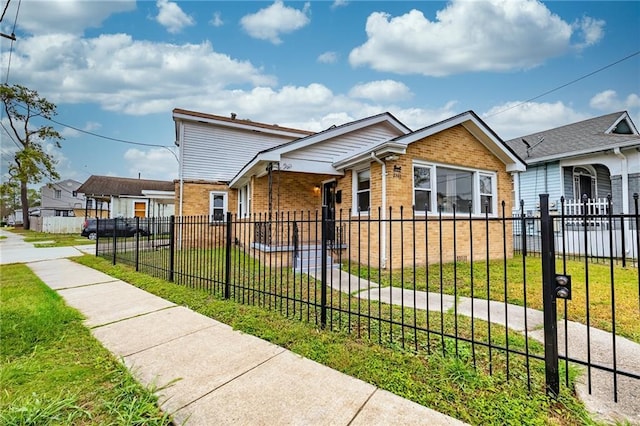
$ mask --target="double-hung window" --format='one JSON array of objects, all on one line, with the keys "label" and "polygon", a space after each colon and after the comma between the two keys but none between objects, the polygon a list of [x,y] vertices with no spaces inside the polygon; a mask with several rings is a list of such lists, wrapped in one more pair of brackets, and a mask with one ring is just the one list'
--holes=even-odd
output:
[{"label": "double-hung window", "polygon": [[416,162],[413,168],[413,180],[414,204],[416,212],[436,212],[440,210],[445,214],[451,214],[454,210],[458,213],[484,214],[486,212],[490,214],[495,213],[496,187],[496,177],[494,173],[471,169],[461,168]]},{"label": "double-hung window", "polygon": [[211,222],[221,222],[226,220],[227,206],[227,192],[221,192],[211,191],[210,194],[210,208],[209,213]]},{"label": "double-hung window", "polygon": [[370,206],[371,176],[370,169],[367,169],[356,172],[354,182],[355,192],[354,197],[356,201],[354,214],[357,214],[358,212],[366,214],[369,212]]}]

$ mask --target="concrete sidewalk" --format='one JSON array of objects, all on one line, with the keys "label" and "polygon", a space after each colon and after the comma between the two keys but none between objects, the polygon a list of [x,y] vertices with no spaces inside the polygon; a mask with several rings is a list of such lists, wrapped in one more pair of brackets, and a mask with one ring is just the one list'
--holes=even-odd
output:
[{"label": "concrete sidewalk", "polygon": [[157,297],[107,275],[65,259],[57,259],[28,263],[29,267],[48,285],[57,291],[67,302],[85,315],[87,325],[106,348],[122,359],[142,384],[160,386],[158,393],[162,408],[173,415],[177,424],[199,425],[226,424],[277,425],[291,424],[338,425],[384,425],[399,424],[458,425],[462,422],[343,374],[260,339],[232,330],[229,326]]}]

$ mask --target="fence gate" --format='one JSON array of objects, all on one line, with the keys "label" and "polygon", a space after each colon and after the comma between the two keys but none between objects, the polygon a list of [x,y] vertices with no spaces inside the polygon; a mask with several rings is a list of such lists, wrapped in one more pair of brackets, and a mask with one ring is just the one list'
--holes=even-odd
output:
[{"label": "fence gate", "polygon": [[[569,370],[575,366],[581,369],[582,376],[576,383],[584,388],[584,394],[591,394],[593,389],[603,396],[607,391],[623,411],[625,404],[634,404],[640,384],[640,345],[615,327],[625,321],[623,312],[633,312],[634,316],[640,313],[640,274],[638,270],[638,254],[640,250],[638,235],[638,196],[635,194],[635,214],[612,214],[610,196],[608,210],[596,215],[586,207],[569,215],[565,214],[564,205],[559,215],[549,215],[549,194],[540,194],[540,235],[542,263],[546,386],[548,395],[557,396],[562,382],[569,384]],[[567,246],[578,239],[582,248],[578,255]],[[616,250],[616,245],[623,247],[624,251]],[[595,232],[602,236],[594,238]]]}]

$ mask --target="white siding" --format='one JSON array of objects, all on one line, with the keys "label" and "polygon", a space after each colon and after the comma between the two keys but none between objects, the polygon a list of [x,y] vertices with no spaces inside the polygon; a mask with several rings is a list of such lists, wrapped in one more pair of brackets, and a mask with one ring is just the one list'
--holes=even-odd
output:
[{"label": "white siding", "polygon": [[190,179],[229,182],[258,152],[284,143],[293,139],[289,137],[269,135],[261,132],[226,129],[222,127],[198,123],[184,122],[183,152],[183,179]]},{"label": "white siding", "polygon": [[538,210],[539,200],[539,194],[548,193],[550,203],[558,203],[562,194],[562,186],[561,169],[558,162],[546,165],[536,166],[528,166],[527,171],[520,174],[520,198],[525,202],[524,207],[525,213],[530,210],[534,213]]},{"label": "white siding", "polygon": [[331,163],[351,153],[359,152],[364,148],[374,146],[382,142],[399,136],[401,132],[384,123],[380,123],[375,125],[354,131],[323,142],[295,150],[286,154],[286,158],[302,160],[310,160]]}]

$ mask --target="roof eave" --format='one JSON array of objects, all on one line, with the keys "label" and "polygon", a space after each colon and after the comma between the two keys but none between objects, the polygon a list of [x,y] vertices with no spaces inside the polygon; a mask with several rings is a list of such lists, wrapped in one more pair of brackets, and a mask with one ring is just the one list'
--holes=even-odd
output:
[{"label": "roof eave", "polygon": [[640,140],[637,140],[624,143],[621,143],[604,147],[590,148],[578,151],[573,151],[569,153],[566,152],[537,158],[527,161],[527,165],[536,165],[542,163],[587,155],[614,150],[616,148],[622,149],[635,147],[640,148]]}]

